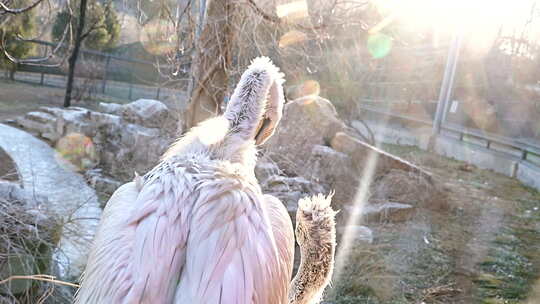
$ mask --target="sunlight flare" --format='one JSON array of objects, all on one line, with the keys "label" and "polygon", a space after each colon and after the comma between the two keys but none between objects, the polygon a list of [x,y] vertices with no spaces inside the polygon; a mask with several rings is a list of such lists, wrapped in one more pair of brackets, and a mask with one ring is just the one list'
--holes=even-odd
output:
[{"label": "sunlight flare", "polygon": [[344,267],[348,261],[352,246],[354,242],[354,225],[357,225],[360,219],[366,204],[369,198],[369,190],[375,171],[378,160],[378,155],[375,151],[371,150],[367,158],[365,166],[361,176],[361,180],[353,202],[354,202],[354,206],[350,213],[349,219],[347,221],[347,225],[339,245],[335,261],[334,277],[334,281],[339,280]]}]

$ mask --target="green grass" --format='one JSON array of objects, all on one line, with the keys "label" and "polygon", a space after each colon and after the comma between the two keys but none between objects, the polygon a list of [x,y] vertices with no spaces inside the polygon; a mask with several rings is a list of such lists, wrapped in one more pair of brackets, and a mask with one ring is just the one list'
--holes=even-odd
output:
[{"label": "green grass", "polygon": [[474,282],[477,286],[476,297],[480,303],[519,303],[524,300],[531,291],[531,287],[540,272],[540,224],[540,200],[532,200],[520,200],[519,213],[510,217],[508,226],[501,230],[499,236],[493,241],[493,245],[485,261],[481,262],[479,266],[482,272]]}]

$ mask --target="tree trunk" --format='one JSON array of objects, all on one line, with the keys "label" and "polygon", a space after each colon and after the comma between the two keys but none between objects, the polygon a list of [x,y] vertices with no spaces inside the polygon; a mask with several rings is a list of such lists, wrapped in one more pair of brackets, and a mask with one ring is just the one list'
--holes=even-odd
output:
[{"label": "tree trunk", "polygon": [[229,70],[232,58],[231,53],[233,44],[234,34],[232,23],[239,8],[234,3],[234,1],[224,0],[210,0],[207,5],[207,16],[204,22],[201,35],[196,43],[196,50],[193,57],[191,75],[192,73],[192,81],[188,90],[190,101],[184,116],[183,126],[183,130],[187,131],[196,124],[206,119],[214,116],[220,113],[220,109],[226,93],[228,78],[227,70]]},{"label": "tree trunk", "polygon": [[85,17],[87,5],[87,0],[81,0],[80,4],[79,23],[77,29],[74,46],[72,53],[68,61],[69,64],[68,77],[64,102],[64,107],[69,107],[71,104],[71,97],[74,77],[75,67],[82,42],[82,38],[85,20]]}]

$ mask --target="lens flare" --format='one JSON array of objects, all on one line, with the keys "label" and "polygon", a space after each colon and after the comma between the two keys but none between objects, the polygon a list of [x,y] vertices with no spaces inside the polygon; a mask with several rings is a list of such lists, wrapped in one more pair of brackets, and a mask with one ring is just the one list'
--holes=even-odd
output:
[{"label": "lens flare", "polygon": [[392,41],[391,37],[382,33],[376,33],[369,36],[367,42],[367,48],[372,57],[376,59],[382,58],[388,55],[392,48]]},{"label": "lens flare", "polygon": [[[370,195],[369,190],[372,182],[375,176],[378,162],[379,154],[372,149],[367,156],[361,175],[361,178],[353,201],[354,203],[352,212],[350,212],[344,232],[340,241],[336,255],[333,282],[342,279],[343,271],[349,261],[349,257],[355,241],[354,238],[354,227],[360,223],[361,223],[364,209],[368,201]],[[382,119],[381,124],[382,128],[385,128],[388,123],[388,117]],[[384,138],[382,138],[374,144],[376,148],[380,148],[380,142],[384,142]]]},{"label": "lens flare", "polygon": [[70,164],[74,166],[76,171],[81,171],[95,166],[98,162],[98,156],[94,144],[90,138],[80,133],[71,133],[61,138],[60,138],[56,145],[56,150],[58,154],[62,159],[67,160]]},{"label": "lens flare", "polygon": [[276,8],[276,13],[278,17],[287,21],[292,21],[308,17],[308,8],[306,0],[299,0],[301,1],[296,1],[284,4],[278,5]]},{"label": "lens flare", "polygon": [[378,155],[375,151],[371,151],[367,157],[365,166],[362,175],[361,181],[354,199],[354,206],[353,210],[350,214],[346,227],[338,248],[335,262],[334,277],[334,281],[340,280],[344,267],[348,262],[348,258],[351,252],[351,249],[354,243],[354,232],[353,227],[358,224],[369,197],[369,188],[374,175],[378,159]]},{"label": "lens flare", "polygon": [[299,31],[293,30],[292,30],[282,35],[279,41],[278,45],[280,48],[284,48],[304,41],[307,40],[307,35]]},{"label": "lens flare", "polygon": [[314,96],[318,96],[320,93],[320,83],[315,80],[306,80],[299,88],[299,94],[301,94],[301,96],[305,96],[309,95]]}]

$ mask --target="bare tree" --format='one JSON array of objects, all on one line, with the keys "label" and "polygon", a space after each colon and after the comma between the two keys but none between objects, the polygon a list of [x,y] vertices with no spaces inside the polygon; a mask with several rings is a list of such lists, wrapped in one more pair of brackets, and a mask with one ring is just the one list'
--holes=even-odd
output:
[{"label": "bare tree", "polygon": [[79,10],[79,15],[77,28],[73,50],[68,60],[69,64],[68,78],[66,87],[66,91],[64,101],[64,107],[69,107],[71,103],[71,97],[73,85],[75,67],[79,53],[80,47],[84,38],[83,34],[83,30],[85,25],[86,12],[87,6],[87,0],[81,0]]},{"label": "bare tree", "polygon": [[222,0],[210,0],[207,5],[207,15],[202,25],[202,31],[199,39],[195,43],[195,50],[192,63],[192,81],[188,92],[190,101],[185,117],[185,122],[184,131],[195,125],[199,122],[216,115],[220,113],[221,106],[226,94],[226,90],[232,58],[232,50],[235,37],[235,33],[232,25],[238,13],[238,8],[234,1]]}]

